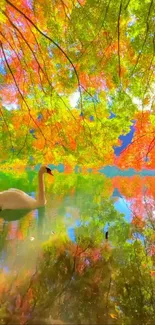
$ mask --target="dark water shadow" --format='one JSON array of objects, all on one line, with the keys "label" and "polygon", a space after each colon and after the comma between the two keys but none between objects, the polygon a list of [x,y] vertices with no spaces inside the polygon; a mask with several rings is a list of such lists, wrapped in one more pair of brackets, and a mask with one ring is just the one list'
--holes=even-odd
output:
[{"label": "dark water shadow", "polygon": [[[18,220],[24,217],[30,213],[30,212],[36,210],[34,209],[19,209],[15,210],[0,210],[0,218],[3,218],[4,220],[9,222]],[[44,215],[45,215],[45,207],[41,207],[43,208],[38,208],[39,224],[42,224]]]},{"label": "dark water shadow", "polygon": [[33,210],[29,209],[22,209],[20,210],[4,210],[0,211],[0,218],[2,218],[6,221],[15,221],[20,219],[24,217]]}]

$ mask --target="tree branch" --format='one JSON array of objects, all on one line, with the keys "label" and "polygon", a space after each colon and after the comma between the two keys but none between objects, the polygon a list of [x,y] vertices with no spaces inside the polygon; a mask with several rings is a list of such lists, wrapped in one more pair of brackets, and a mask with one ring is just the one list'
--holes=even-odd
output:
[{"label": "tree branch", "polygon": [[[82,112],[82,98],[81,87],[79,77],[75,66],[70,58],[62,48],[50,37],[40,30],[36,24],[25,14],[18,8],[12,3],[8,0],[6,0],[7,4],[8,4],[18,12],[27,20],[28,20],[33,27],[44,37],[54,44],[63,54],[69,62],[71,65],[73,69],[77,79],[79,92],[80,94],[81,110]],[[3,12],[4,14],[4,11]]]},{"label": "tree branch", "polygon": [[119,9],[118,22],[117,28],[118,34],[118,59],[119,73],[119,78],[121,78],[121,65],[120,50],[120,21],[122,6],[122,0],[121,1]]},{"label": "tree branch", "polygon": [[31,113],[31,111],[28,104],[27,103],[18,85],[15,77],[7,60],[3,47],[2,43],[0,43],[0,45],[2,49],[3,55],[5,59],[6,64],[10,72],[10,74],[11,74],[17,89],[20,95],[28,110],[30,116],[34,123],[37,127],[39,130],[41,134],[44,139],[46,145],[46,139],[42,131],[39,126],[38,126]]}]

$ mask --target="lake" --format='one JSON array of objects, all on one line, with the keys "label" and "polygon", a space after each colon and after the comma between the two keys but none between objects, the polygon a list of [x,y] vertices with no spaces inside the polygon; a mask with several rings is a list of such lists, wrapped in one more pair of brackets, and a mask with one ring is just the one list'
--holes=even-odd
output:
[{"label": "lake", "polygon": [[[30,211],[21,210],[0,212],[0,324],[123,324],[155,324],[155,200],[155,177],[136,175],[129,177],[117,175],[111,178],[99,173],[62,173],[54,172],[54,178],[46,177],[46,193],[47,203],[46,207]],[[10,171],[1,172],[1,179],[0,192],[12,186],[20,189],[35,197],[37,185],[37,171],[29,170],[16,172]]]}]

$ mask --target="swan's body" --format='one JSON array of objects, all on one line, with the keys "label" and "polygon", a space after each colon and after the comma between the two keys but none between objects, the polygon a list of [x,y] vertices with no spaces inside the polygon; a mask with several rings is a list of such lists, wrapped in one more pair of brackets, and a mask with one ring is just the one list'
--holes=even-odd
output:
[{"label": "swan's body", "polygon": [[34,209],[38,207],[45,206],[46,202],[45,196],[44,177],[44,173],[48,173],[52,175],[51,171],[48,167],[44,166],[42,166],[39,171],[38,176],[39,190],[37,199],[35,199],[31,197],[21,190],[12,188],[2,192],[0,192],[0,210],[5,210],[10,209],[8,210],[23,209]]}]

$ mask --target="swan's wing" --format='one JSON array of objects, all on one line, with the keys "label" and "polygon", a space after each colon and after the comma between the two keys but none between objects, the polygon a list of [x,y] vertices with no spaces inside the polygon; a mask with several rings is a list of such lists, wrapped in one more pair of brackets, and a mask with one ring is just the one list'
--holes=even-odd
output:
[{"label": "swan's wing", "polygon": [[37,203],[35,199],[30,196],[26,193],[20,190],[16,189],[11,189],[1,192],[0,193],[0,207],[2,210],[13,209],[31,209],[35,208],[36,204]]},{"label": "swan's wing", "polygon": [[7,192],[11,192],[23,195],[29,197],[30,197],[28,194],[21,190],[15,188],[11,188],[7,190]]},{"label": "swan's wing", "polygon": [[6,195],[8,194],[6,193],[10,194],[13,193],[11,194],[16,194],[20,195],[24,196],[23,195],[29,198],[32,198],[33,200],[33,198],[23,191],[15,188],[11,188],[2,192],[0,192],[1,195],[5,194]]},{"label": "swan's wing", "polygon": [[21,193],[25,194],[23,193],[27,194],[21,190],[15,188],[11,188],[6,191],[13,191]]}]

